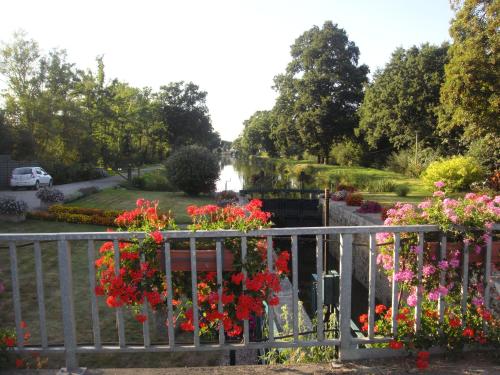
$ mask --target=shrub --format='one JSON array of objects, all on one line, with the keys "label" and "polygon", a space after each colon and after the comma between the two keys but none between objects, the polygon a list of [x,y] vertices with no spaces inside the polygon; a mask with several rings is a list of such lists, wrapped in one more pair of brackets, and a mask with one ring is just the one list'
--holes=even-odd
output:
[{"label": "shrub", "polygon": [[341,190],[334,192],[331,197],[332,200],[335,201],[344,201],[349,193],[347,190]]},{"label": "shrub", "polygon": [[399,184],[395,186],[394,191],[398,197],[406,197],[410,190],[409,186],[405,184]]},{"label": "shrub", "polygon": [[413,149],[403,149],[393,153],[389,156],[386,162],[386,167],[390,170],[411,177],[419,177],[429,164],[438,159],[439,154],[436,150],[429,148],[418,151],[417,159],[415,157],[415,153]]},{"label": "shrub", "polygon": [[156,170],[151,172],[144,174],[143,179],[144,177],[144,182],[143,189],[149,191],[177,191],[173,185],[167,178],[164,170]]},{"label": "shrub", "polygon": [[136,176],[132,178],[131,183],[133,187],[137,188],[142,190],[145,186],[146,182],[144,177],[143,177]]},{"label": "shrub", "polygon": [[89,187],[80,188],[78,191],[83,195],[81,196],[87,196],[98,193],[100,191],[97,187],[93,186],[89,186]]},{"label": "shrub", "polygon": [[346,184],[338,184],[336,188],[337,191],[341,191],[344,190],[348,192],[355,192],[357,190],[354,186]]},{"label": "shrub", "polygon": [[51,203],[62,202],[64,201],[64,194],[59,190],[55,188],[50,188],[44,187],[37,191],[36,196],[38,198],[43,202]]},{"label": "shrub", "polygon": [[216,194],[215,196],[218,207],[219,206],[223,207],[228,205],[233,204],[238,202],[238,195],[235,191],[225,190],[227,191],[222,191]]},{"label": "shrub", "polygon": [[28,208],[27,204],[24,200],[19,200],[13,197],[0,197],[0,214],[7,215],[20,215],[26,213]]},{"label": "shrub", "polygon": [[378,202],[374,201],[364,201],[356,212],[361,213],[378,213],[382,211],[382,207],[381,206]]},{"label": "shrub", "polygon": [[361,146],[351,140],[345,140],[342,142],[338,143],[333,146],[330,152],[330,156],[334,159],[336,163],[342,166],[353,166],[360,165],[363,157],[363,150]]},{"label": "shrub", "polygon": [[498,139],[492,134],[487,134],[486,136],[479,138],[475,140],[470,144],[467,152],[467,156],[473,157],[481,163],[488,170],[492,171],[499,167],[500,163],[500,149],[498,146]]},{"label": "shrub", "polygon": [[363,199],[362,195],[359,193],[349,193],[346,198],[345,200],[347,205],[350,206],[361,206]]},{"label": "shrub", "polygon": [[456,156],[449,159],[445,159],[431,163],[424,173],[422,177],[425,183],[430,187],[434,187],[434,182],[439,181],[445,182],[448,191],[462,191],[468,189],[471,184],[484,178],[485,174],[485,170],[475,158],[460,156]]},{"label": "shrub", "polygon": [[215,190],[215,183],[219,175],[219,166],[216,158],[208,149],[198,146],[188,146],[179,149],[168,158],[165,164],[167,178],[175,186],[189,195],[197,195],[201,193],[207,193]]},{"label": "shrub", "polygon": [[396,186],[394,182],[390,180],[386,179],[383,179],[379,180],[372,180],[369,184],[368,182],[367,190],[370,192],[391,192],[395,191]]}]

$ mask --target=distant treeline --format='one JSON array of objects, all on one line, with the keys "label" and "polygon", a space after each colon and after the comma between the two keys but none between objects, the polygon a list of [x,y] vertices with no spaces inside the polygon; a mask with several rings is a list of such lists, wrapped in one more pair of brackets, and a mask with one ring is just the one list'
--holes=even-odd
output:
[{"label": "distant treeline", "polygon": [[427,44],[406,49],[397,48],[384,68],[373,73],[372,81],[368,81],[369,67],[358,63],[360,51],[344,30],[331,22],[325,22],[322,28],[315,26],[301,35],[291,47],[291,60],[284,73],[275,76],[274,87],[278,94],[274,107],[270,110],[257,112],[244,122],[244,130],[232,146],[245,155],[266,154],[273,156],[295,157],[314,156],[320,162],[332,162],[346,165],[355,164],[383,166],[388,164],[416,176],[433,159],[458,154],[470,154],[491,169],[498,168],[500,128],[500,83],[498,31],[499,2],[483,0],[452,1],[455,17],[450,28],[453,44],[444,43],[438,46]]},{"label": "distant treeline", "polygon": [[43,55],[37,43],[20,31],[0,51],[0,73],[6,85],[0,110],[0,153],[10,153],[16,159],[36,159],[47,167],[77,169],[99,166],[114,167],[131,164],[136,165],[163,160],[172,150],[184,145],[197,144],[213,149],[220,147],[221,141],[218,133],[213,130],[206,102],[206,93],[193,83],[175,82],[160,87],[159,91],[154,91],[150,88],[137,88],[117,79],[106,79],[103,57],[97,58],[95,71],[79,69],[67,59],[65,50],[53,50]]}]

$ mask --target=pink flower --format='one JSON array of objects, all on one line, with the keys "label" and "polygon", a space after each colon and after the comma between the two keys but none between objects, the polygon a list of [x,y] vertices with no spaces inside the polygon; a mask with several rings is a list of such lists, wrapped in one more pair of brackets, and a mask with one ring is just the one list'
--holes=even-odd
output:
[{"label": "pink flower", "polygon": [[436,269],[433,265],[425,265],[423,268],[423,275],[425,276],[429,276],[435,273]]},{"label": "pink flower", "polygon": [[418,255],[418,254],[422,253],[422,251],[421,247],[417,246],[411,246],[411,251]]},{"label": "pink flower", "polygon": [[438,290],[434,290],[430,292],[429,291],[428,298],[430,300],[435,301],[439,300],[440,294]]},{"label": "pink flower", "polygon": [[433,194],[434,197],[438,197],[441,198],[445,196],[445,193],[443,191],[437,190],[439,191],[435,191]]},{"label": "pink flower", "polygon": [[440,189],[446,185],[446,183],[442,181],[436,181],[438,182],[434,182],[434,186],[439,189]]},{"label": "pink flower", "polygon": [[394,275],[394,279],[395,281],[406,282],[412,280],[412,279],[414,276],[413,272],[410,270],[405,270],[403,271],[398,272]]},{"label": "pink flower", "polygon": [[414,294],[410,294],[407,299],[407,301],[408,305],[412,307],[416,306],[417,302],[417,297],[415,293]]},{"label": "pink flower", "polygon": [[457,258],[450,260],[449,264],[450,264],[451,267],[456,268],[458,267],[460,263],[459,259],[455,259]]},{"label": "pink flower", "polygon": [[418,207],[421,209],[426,209],[431,207],[432,203],[430,200],[426,200],[418,204]]},{"label": "pink flower", "polygon": [[440,285],[437,290],[438,290],[441,295],[446,296],[448,294],[449,290],[447,287]]},{"label": "pink flower", "polygon": [[449,266],[448,261],[444,260],[438,262],[438,267],[442,270],[446,270]]},{"label": "pink flower", "polygon": [[482,249],[481,246],[477,245],[476,245],[474,249],[475,253],[475,254],[479,255],[480,254]]},{"label": "pink flower", "polygon": [[476,194],[474,193],[468,193],[465,195],[465,199],[474,200],[476,198]]},{"label": "pink flower", "polygon": [[483,305],[484,303],[484,299],[481,297],[473,297],[472,299],[472,303],[476,306],[478,307]]}]

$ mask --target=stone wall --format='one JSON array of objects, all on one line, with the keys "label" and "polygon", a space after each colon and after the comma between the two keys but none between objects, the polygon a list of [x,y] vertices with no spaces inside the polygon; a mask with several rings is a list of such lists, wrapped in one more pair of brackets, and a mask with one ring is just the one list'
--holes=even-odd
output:
[{"label": "stone wall", "polygon": [[[336,202],[330,201],[330,226],[362,226],[379,225],[383,224],[379,214],[361,214],[354,212],[359,208],[348,206],[343,202]],[[356,234],[353,238],[353,275],[359,281],[368,289],[369,283],[369,235],[365,234]],[[376,283],[376,298],[381,303],[390,304],[391,298],[391,287],[387,278],[377,267]],[[339,238],[337,236],[331,239],[329,247],[330,252],[335,258],[339,259]]]}]

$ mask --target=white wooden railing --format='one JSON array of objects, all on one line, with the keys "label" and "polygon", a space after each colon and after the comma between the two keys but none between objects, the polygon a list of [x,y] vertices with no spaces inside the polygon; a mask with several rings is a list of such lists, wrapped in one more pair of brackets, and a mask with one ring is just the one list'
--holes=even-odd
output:
[{"label": "white wooden railing", "polygon": [[[102,342],[98,304],[94,289],[96,284],[95,265],[95,242],[114,241],[115,272],[119,272],[119,241],[133,238],[144,239],[145,233],[119,232],[32,234],[0,234],[0,251],[9,251],[14,316],[18,340],[16,351],[29,352],[35,351],[64,353],[68,370],[78,368],[77,353],[126,352],[191,351],[276,348],[285,347],[338,346],[341,359],[371,358],[395,354],[395,350],[359,347],[367,344],[387,342],[392,338],[375,336],[375,291],[377,246],[375,238],[377,232],[393,233],[395,246],[394,257],[395,274],[398,270],[401,232],[417,233],[422,249],[425,233],[438,232],[437,226],[423,225],[419,226],[368,226],[346,227],[278,228],[243,232],[229,230],[219,231],[179,231],[161,232],[167,240],[164,247],[167,293],[168,343],[151,342],[149,318],[143,324],[143,345],[130,344],[126,342],[123,308],[116,308],[116,324],[119,341],[111,345]],[[247,252],[247,241],[249,237],[267,238],[267,257],[269,270],[273,270],[273,237],[287,237],[291,239],[293,341],[280,341],[275,339],[273,308],[267,315],[269,331],[267,341],[251,341],[249,334],[249,321],[245,320],[242,341],[237,343],[226,341],[222,326],[220,330],[217,343],[200,343],[197,299],[193,298],[194,323],[193,343],[189,345],[175,342],[174,315],[172,296],[172,273],[170,251],[170,241],[178,239],[188,239],[190,244],[190,256],[193,291],[197,289],[196,240],[209,238],[215,240],[219,301],[218,310],[222,313],[222,241],[227,238],[241,238],[241,254],[244,259]],[[339,334],[332,339],[325,338],[322,277],[317,284],[316,310],[317,332],[316,339],[300,340],[298,316],[298,276],[299,268],[298,257],[299,237],[304,236],[316,236],[316,252],[310,255],[316,258],[316,273],[321,275],[323,271],[323,248],[325,236],[340,236],[340,275]],[[353,337],[351,327],[351,288],[353,248],[353,238],[354,234],[369,234],[369,271],[368,332],[366,337]],[[33,249],[40,330],[40,345],[25,345],[23,339],[20,285],[18,267],[18,246],[22,243],[25,247],[27,242]],[[87,240],[87,250],[89,282],[88,286],[90,295],[93,342],[89,344],[79,342],[76,331],[73,285],[73,274],[71,262],[71,242]],[[64,345],[50,342],[47,335],[47,322],[42,269],[42,242],[57,241],[58,267],[62,312],[61,328],[64,334]],[[490,297],[492,240],[490,236],[486,248],[485,277],[485,303],[488,307]],[[416,329],[420,326],[422,296],[419,292],[415,315]],[[465,311],[467,299],[468,274],[464,271],[462,307]],[[392,281],[392,306],[398,306],[398,282]],[[423,253],[418,254],[418,280],[422,282]],[[392,334],[397,333],[397,309],[392,310]],[[441,235],[441,258],[446,255],[446,237]],[[463,253],[463,268],[468,269],[468,251],[466,247]],[[440,316],[444,315],[444,303],[440,301]],[[500,226],[496,223],[494,230],[499,230]]]}]

